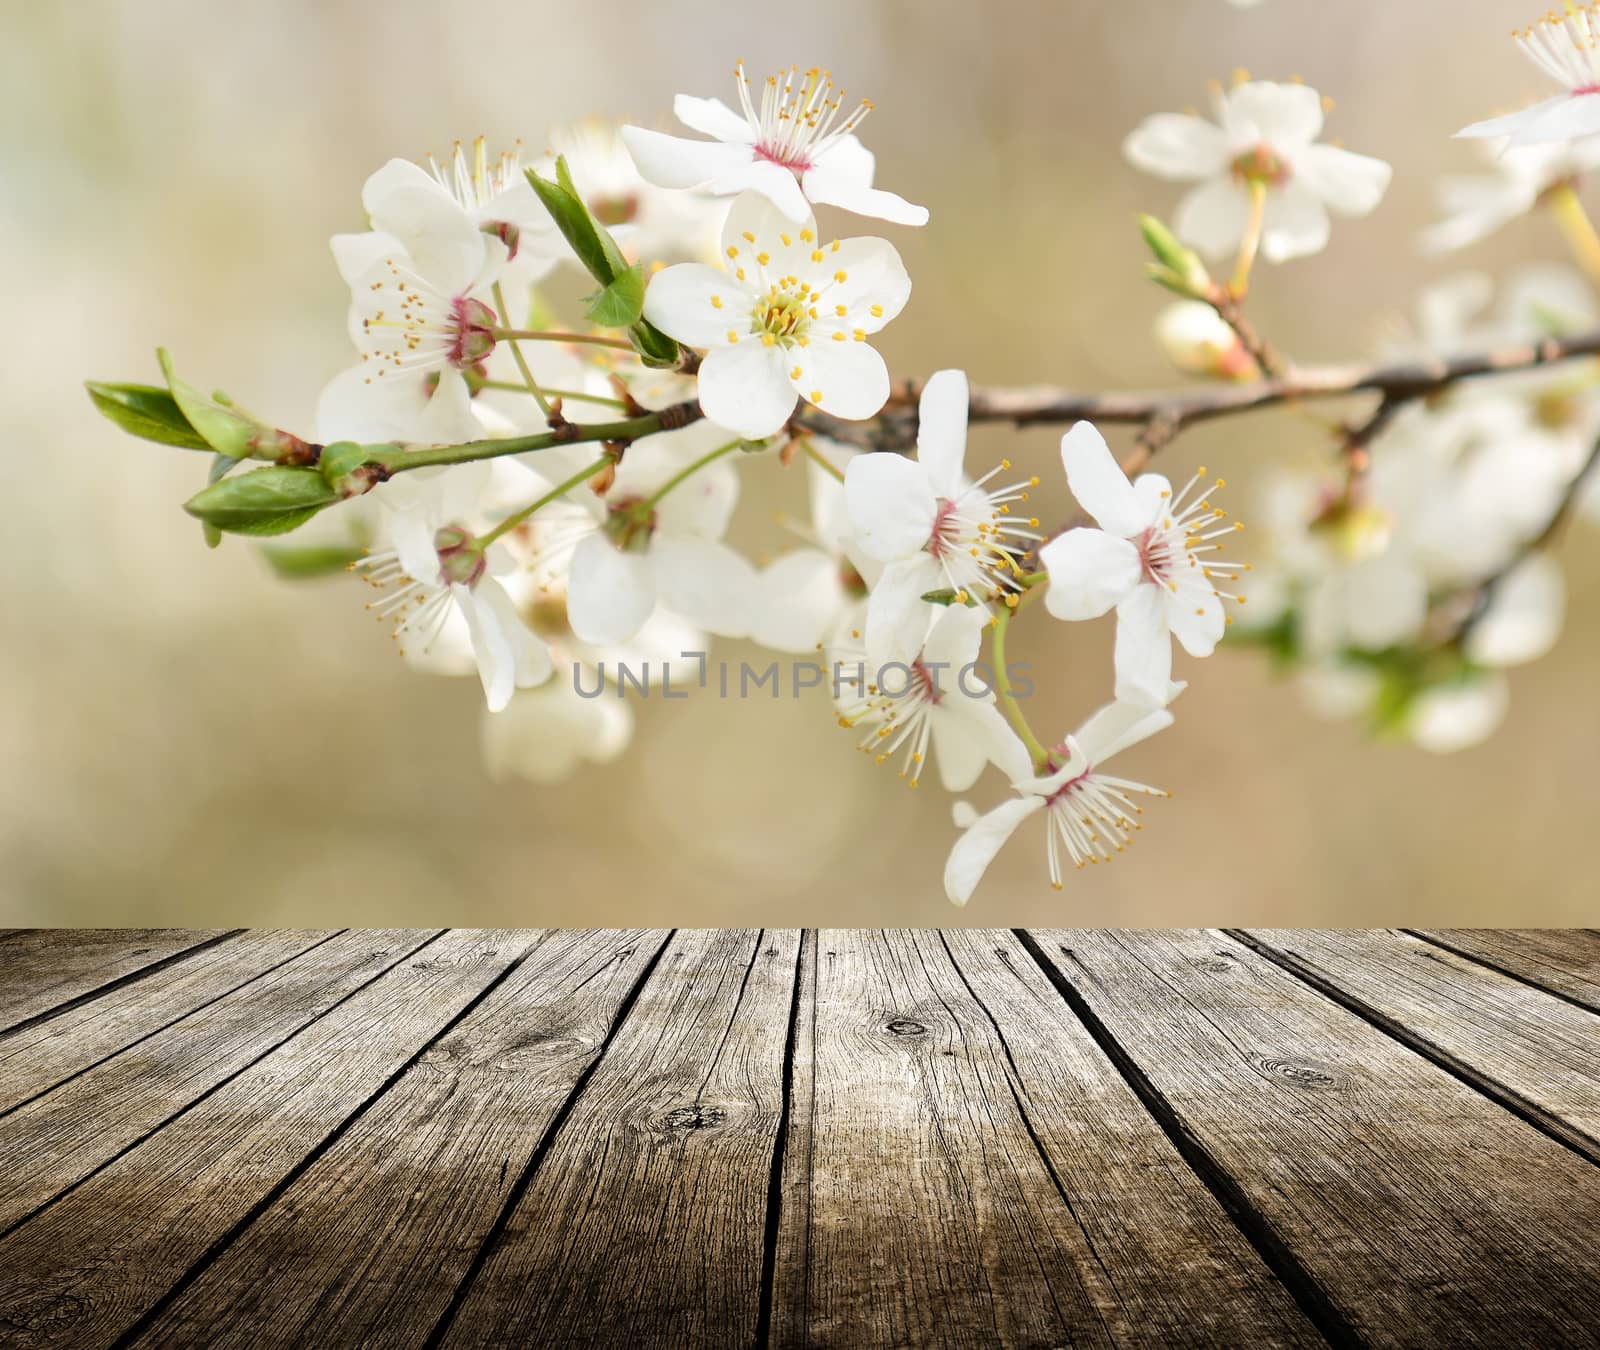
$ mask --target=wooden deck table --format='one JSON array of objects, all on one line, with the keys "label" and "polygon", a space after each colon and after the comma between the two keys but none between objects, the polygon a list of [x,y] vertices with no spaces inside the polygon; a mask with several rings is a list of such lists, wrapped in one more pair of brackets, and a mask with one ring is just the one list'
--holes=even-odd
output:
[{"label": "wooden deck table", "polygon": [[0,1347],[687,1346],[1559,1346],[1600,1344],[1600,934],[1549,930],[959,930],[17,931],[0,933]]}]

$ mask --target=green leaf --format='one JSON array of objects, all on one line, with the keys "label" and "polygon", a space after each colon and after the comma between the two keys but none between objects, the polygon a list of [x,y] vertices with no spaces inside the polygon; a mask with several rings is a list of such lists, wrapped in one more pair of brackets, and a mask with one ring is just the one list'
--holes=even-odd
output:
[{"label": "green leaf", "polygon": [[184,504],[186,512],[224,532],[251,535],[274,535],[294,530],[340,497],[316,469],[271,465],[236,477],[224,478],[202,490]]},{"label": "green leaf", "polygon": [[619,272],[611,283],[588,298],[587,318],[597,326],[609,328],[629,328],[641,318],[645,293],[645,281],[642,268],[636,265]]},{"label": "green leaf", "polygon": [[172,393],[167,389],[140,384],[87,381],[85,386],[97,410],[123,430],[134,436],[158,443],[192,449],[210,448],[184,415]]},{"label": "green leaf", "polygon": [[274,544],[261,546],[260,552],[276,575],[289,580],[309,579],[345,570],[366,555],[366,549],[353,545],[295,546]]},{"label": "green leaf", "polygon": [[557,181],[553,183],[539,175],[531,168],[525,171],[527,180],[582,264],[603,287],[612,284],[618,270],[626,266],[615,244],[594,219],[573,186],[564,158],[560,157],[556,165]]},{"label": "green leaf", "polygon": [[157,353],[172,396],[187,421],[209,446],[221,453],[239,459],[250,457],[253,442],[259,431],[258,425],[231,408],[206,397],[176,377],[170,355],[163,347]]}]

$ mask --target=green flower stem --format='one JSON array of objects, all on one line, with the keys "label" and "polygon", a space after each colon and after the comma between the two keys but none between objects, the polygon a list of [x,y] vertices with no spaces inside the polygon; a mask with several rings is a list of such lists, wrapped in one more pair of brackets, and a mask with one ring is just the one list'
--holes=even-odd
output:
[{"label": "green flower stem", "polygon": [[801,448],[806,457],[815,463],[841,484],[845,481],[844,474],[830,461],[816,449],[808,437],[800,440]]},{"label": "green flower stem", "polygon": [[[583,402],[622,410],[629,406],[621,399],[593,394],[582,391],[557,388],[545,386],[541,390],[549,400],[559,398],[565,401]],[[472,378],[471,383],[475,389],[486,389],[517,393],[529,393],[527,386],[520,382],[478,378]]]},{"label": "green flower stem", "polygon": [[1049,760],[1049,753],[1032,731],[1014,694],[1007,670],[1006,642],[1011,616],[1010,607],[1002,607],[992,627],[992,656],[995,668],[995,691],[1002,711],[1028,750],[1036,768],[1043,768]]},{"label": "green flower stem", "polygon": [[523,340],[546,341],[603,346],[630,352],[635,351],[632,343],[624,339],[606,337],[598,335],[551,331],[496,328],[493,333],[495,340],[518,341]]},{"label": "green flower stem", "polygon": [[1262,237],[1267,196],[1267,183],[1257,178],[1249,180],[1249,215],[1229,288],[1230,295],[1236,299],[1242,299],[1248,291],[1250,278]]},{"label": "green flower stem", "polygon": [[[529,393],[535,398],[542,412],[548,415],[551,410],[546,397],[539,387],[516,339],[510,339],[510,347],[516,364]],[[510,322],[510,313],[500,281],[493,283],[492,294],[502,322]]]},{"label": "green flower stem", "polygon": [[630,442],[672,427],[686,425],[701,416],[697,405],[678,405],[670,409],[606,423],[567,423],[555,430],[519,436],[475,441],[455,445],[407,449],[400,447],[374,447],[367,462],[379,465],[391,474],[422,467],[463,463],[542,450],[558,445],[607,441]]},{"label": "green flower stem", "polygon": [[654,494],[641,504],[641,509],[652,509],[673,490],[700,470],[721,457],[737,449],[746,443],[743,437],[735,439],[712,450],[689,464],[664,483]]},{"label": "green flower stem", "polygon": [[542,507],[559,499],[614,462],[610,456],[602,457],[528,505],[504,519],[490,531],[478,537],[477,543],[480,548],[485,548],[510,531],[516,528]]}]

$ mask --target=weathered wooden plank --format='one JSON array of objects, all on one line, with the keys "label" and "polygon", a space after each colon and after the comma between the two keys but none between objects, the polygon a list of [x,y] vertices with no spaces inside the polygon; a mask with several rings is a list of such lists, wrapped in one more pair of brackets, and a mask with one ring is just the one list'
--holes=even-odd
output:
[{"label": "weathered wooden plank", "polygon": [[771,1161],[781,1114],[783,1058],[801,934],[793,931],[705,930],[677,933],[543,1160],[535,1169],[449,1325],[444,1346],[552,1345],[721,1346],[749,1343],[757,1326]]},{"label": "weathered wooden plank", "polygon": [[[299,945],[312,948],[288,961],[298,945],[291,934],[250,934],[215,951],[232,951],[260,970],[272,956],[279,961],[264,973],[0,1119],[0,1234],[238,1073],[437,934],[410,930],[364,930],[342,933],[322,943],[303,933]],[[178,968],[221,986],[236,981],[239,970],[190,971],[203,957]],[[49,1055],[53,1048],[48,1038],[35,1053]],[[59,1048],[64,1053],[79,1049],[74,1040]],[[10,1066],[0,1060],[0,1084]],[[165,991],[149,990],[163,1004]]]},{"label": "weathered wooden plank", "polygon": [[1591,1158],[1600,1163],[1600,1019],[1595,1014],[1417,938],[1389,930],[1253,930],[1240,936],[1314,981],[1324,981],[1366,1015]]},{"label": "weathered wooden plank", "polygon": [[585,1069],[596,1060],[616,1014],[665,943],[665,931],[553,932],[523,964],[405,1074],[146,1330],[141,1343],[154,1347],[421,1345],[446,1308],[520,1175]]},{"label": "weathered wooden plank", "polygon": [[1119,1315],[1135,1344],[1180,1346],[1324,1344],[1321,1336],[1180,1154],[1014,935],[1004,930],[947,930],[941,935],[968,989],[994,1025],[1005,1059],[1011,1092],[1110,1285]]},{"label": "weathered wooden plank", "polygon": [[1509,974],[1545,988],[1600,1013],[1600,933],[1582,929],[1437,929],[1418,931],[1417,935],[1496,967]]},{"label": "weathered wooden plank", "polygon": [[223,937],[226,930],[163,929],[33,929],[20,932],[0,950],[0,1031],[92,994],[96,990]]},{"label": "weathered wooden plank", "polygon": [[6,1112],[212,1002],[333,936],[330,930],[252,930],[200,952],[144,978],[116,988],[48,1020],[32,1024],[0,1040],[0,1113]]},{"label": "weathered wooden plank", "polygon": [[[840,931],[820,932],[800,1000],[806,1011],[795,1053],[794,1084],[775,1272],[772,1338],[775,1345],[1109,1345],[1133,1340],[1134,1324],[1109,1270],[1061,1192],[1011,1086],[1022,1087],[994,1024],[963,982],[936,931]],[[1279,1325],[1293,1327],[1292,1309]]]},{"label": "weathered wooden plank", "polygon": [[1600,1229],[1600,1170],[1261,956],[1219,933],[1104,931],[1037,932],[1032,937],[1084,1014],[1128,1056],[1154,1110],[1167,1114],[1230,1179],[1328,1301],[1333,1340],[1360,1339],[1375,1345],[1588,1345],[1600,1342],[1600,1267],[1594,1259],[1593,1234]]},{"label": "weathered wooden plank", "polygon": [[227,1243],[259,1207],[497,980],[535,939],[528,932],[449,933],[405,961],[0,1241],[0,1346],[33,1346],[52,1339],[78,1347],[105,1346],[129,1332],[212,1251]]}]

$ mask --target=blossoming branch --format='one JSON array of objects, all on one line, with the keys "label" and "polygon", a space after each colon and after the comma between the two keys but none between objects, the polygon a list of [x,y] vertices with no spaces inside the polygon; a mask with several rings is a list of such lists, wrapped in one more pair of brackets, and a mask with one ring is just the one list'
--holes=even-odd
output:
[{"label": "blossoming branch", "polygon": [[[893,379],[873,340],[912,302],[912,282],[888,229],[926,225],[928,210],[877,186],[877,162],[858,135],[873,105],[848,99],[827,71],[790,69],[757,83],[736,67],[733,103],[684,94],[672,109],[690,136],[592,122],[550,133],[550,151],[529,166],[478,141],[441,162],[389,161],[360,194],[368,228],[332,239],[333,262],[350,288],[351,364],[330,379],[306,428],[278,429],[184,379],[162,351],[163,384],[89,383],[96,406],[129,434],[209,456],[208,482],[185,504],[215,546],[226,533],[257,538],[274,569],[297,578],[346,565],[377,593],[368,605],[416,668],[481,680],[488,768],[546,784],[624,754],[634,731],[633,701],[595,695],[648,684],[716,636],[828,659],[833,717],[886,772],[964,795],[997,770],[1003,787],[988,812],[957,799],[945,892],[965,904],[1001,846],[1037,817],[1049,883],[1127,848],[1160,789],[1108,772],[1110,759],[1174,725],[1178,696],[1220,644],[1262,654],[1300,681],[1314,709],[1441,752],[1475,743],[1504,716],[1508,667],[1537,658],[1557,639],[1565,598],[1551,550],[1570,521],[1597,514],[1588,482],[1600,453],[1600,240],[1580,200],[1581,179],[1600,161],[1600,6],[1570,4],[1515,39],[1562,92],[1459,133],[1490,146],[1484,171],[1441,180],[1442,218],[1419,243],[1432,254],[1467,248],[1527,212],[1547,214],[1577,265],[1533,264],[1500,282],[1469,273],[1425,290],[1412,329],[1364,361],[1306,367],[1257,329],[1247,305],[1264,271],[1329,248],[1335,220],[1378,212],[1392,177],[1387,162],[1324,140],[1328,102],[1306,85],[1249,79],[1211,88],[1208,115],[1153,111],[1123,142],[1132,167],[1183,187],[1170,219],[1141,217],[1150,279],[1176,296],[1154,320],[1155,336],[1189,384],[1143,394],[971,386],[959,350],[930,377]],[[1030,720],[1011,629],[1040,616],[1115,626],[1107,702],[1071,732]],[[1327,457],[1316,473],[1264,473],[1250,533],[1229,514],[1242,492],[1183,459],[1182,434],[1195,425],[1281,405],[1301,409]],[[726,541],[747,476],[784,473],[809,506],[797,542],[759,566]],[[973,463],[966,435],[972,422],[1063,426],[1058,461]],[[1079,506],[1071,521],[1044,521],[1031,501],[1044,479],[1060,477]],[[581,320],[556,313],[548,281],[562,271],[589,280]],[[1120,463],[1096,425],[1137,429]]]}]

